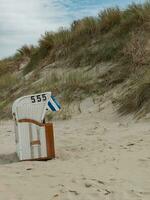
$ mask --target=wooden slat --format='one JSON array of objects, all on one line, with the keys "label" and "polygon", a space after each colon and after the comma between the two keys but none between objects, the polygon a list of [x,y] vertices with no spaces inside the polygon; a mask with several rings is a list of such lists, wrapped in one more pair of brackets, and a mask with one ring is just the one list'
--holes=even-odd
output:
[{"label": "wooden slat", "polygon": [[47,153],[47,157],[50,158],[55,158],[55,154],[54,139],[53,128],[53,124],[52,123],[48,123],[46,124],[45,125],[45,129],[46,139]]},{"label": "wooden slat", "polygon": [[[21,119],[19,120],[18,121],[18,122],[23,123],[32,123],[38,126],[43,127],[45,126],[45,130],[46,144],[47,152],[47,156],[46,158],[30,159],[33,160],[43,160],[41,159],[45,160],[55,158],[55,152],[54,139],[53,128],[53,124],[51,123],[41,123],[35,120],[29,119]],[[38,140],[34,141],[31,141],[31,145],[40,144],[40,141]]]},{"label": "wooden slat", "polygon": [[31,143],[29,144],[34,145],[40,145],[40,140],[34,140],[36,141],[31,141]]},{"label": "wooden slat", "polygon": [[45,126],[46,125],[35,120],[29,119],[21,119],[19,120],[18,121],[18,122],[23,123],[33,123],[33,124],[43,127],[41,126]]}]

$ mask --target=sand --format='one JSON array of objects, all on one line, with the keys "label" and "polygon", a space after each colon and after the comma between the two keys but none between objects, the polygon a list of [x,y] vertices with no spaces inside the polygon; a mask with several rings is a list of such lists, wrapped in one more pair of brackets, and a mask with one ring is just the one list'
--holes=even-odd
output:
[{"label": "sand", "polygon": [[148,121],[135,121],[132,116],[120,117],[116,112],[110,101],[106,102],[99,107],[98,105],[93,103],[91,99],[87,99],[81,106],[82,113],[74,116],[70,120],[54,122],[55,134],[55,142],[57,159],[45,162],[18,162],[15,153],[15,147],[13,125],[13,121],[0,122],[0,200],[150,200],[150,125]]}]

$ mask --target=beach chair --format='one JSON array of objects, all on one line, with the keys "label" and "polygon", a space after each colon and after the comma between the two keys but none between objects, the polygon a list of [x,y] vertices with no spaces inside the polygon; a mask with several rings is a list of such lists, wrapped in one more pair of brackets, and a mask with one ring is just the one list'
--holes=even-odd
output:
[{"label": "beach chair", "polygon": [[54,136],[53,133],[53,124],[51,123],[45,123],[45,116],[47,111],[49,111],[56,112],[60,110],[60,105],[57,101],[52,95],[51,92],[47,92],[43,93],[32,95],[22,97],[16,100],[13,104],[12,108],[12,112],[14,123],[15,129],[16,151],[20,161],[27,160],[46,160],[50,159],[55,158]]}]

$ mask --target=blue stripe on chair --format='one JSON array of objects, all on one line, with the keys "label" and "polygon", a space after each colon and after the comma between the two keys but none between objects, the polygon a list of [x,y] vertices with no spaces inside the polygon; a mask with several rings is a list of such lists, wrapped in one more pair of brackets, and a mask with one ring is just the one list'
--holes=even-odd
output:
[{"label": "blue stripe on chair", "polygon": [[51,105],[50,101],[48,101],[48,105],[53,112],[56,112],[56,110],[52,104]]},{"label": "blue stripe on chair", "polygon": [[55,103],[60,110],[61,108],[61,106],[55,98],[54,96],[51,96],[52,99]]}]

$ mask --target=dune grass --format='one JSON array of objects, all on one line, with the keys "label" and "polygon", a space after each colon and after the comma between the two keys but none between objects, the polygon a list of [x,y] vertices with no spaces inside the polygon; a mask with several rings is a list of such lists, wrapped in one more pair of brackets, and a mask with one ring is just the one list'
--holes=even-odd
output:
[{"label": "dune grass", "polygon": [[150,112],[150,70],[146,70],[143,76],[138,75],[133,78],[132,82],[125,92],[124,90],[116,101],[118,105],[119,103],[119,112],[123,114],[127,114],[130,113],[135,112],[138,114],[143,114]]},{"label": "dune grass", "polygon": [[93,76],[89,74],[79,70],[75,70],[67,73],[62,74],[58,74],[55,72],[48,74],[44,81],[38,87],[41,91],[45,91],[49,90],[54,92],[53,93],[56,95],[59,95],[62,102],[66,103],[70,103],[74,101],[79,101],[84,97],[90,94],[90,91],[92,91],[95,89],[96,85],[95,86],[96,78],[95,76],[95,80],[94,82]]},{"label": "dune grass", "polygon": [[115,26],[120,25],[122,17],[122,11],[117,7],[115,8],[110,8],[106,9],[103,11],[99,13],[100,32],[104,33],[109,31]]},{"label": "dune grass", "polygon": [[[20,63],[26,58],[28,58],[29,62],[23,71],[23,75],[28,75],[29,72],[33,71],[37,73],[45,66],[58,62],[63,63],[63,65],[58,64],[59,68],[64,67],[71,71],[66,74],[57,74],[56,72],[48,74],[45,79],[39,87],[41,91],[52,90],[56,95],[60,94],[61,101],[68,103],[72,102],[75,100],[79,101],[92,93],[100,94],[106,92],[119,84],[132,79],[131,91],[128,87],[126,93],[120,96],[116,101],[120,106],[119,111],[122,113],[137,112],[146,106],[149,98],[149,84],[149,71],[148,73],[150,57],[150,39],[149,35],[150,27],[150,1],[147,1],[142,4],[137,4],[133,3],[123,10],[117,7],[112,8],[108,8],[102,11],[95,17],[87,17],[74,21],[69,28],[62,27],[56,32],[47,32],[40,38],[37,46],[25,45],[18,50],[14,57],[0,61],[0,89],[5,90],[9,87],[8,82],[12,85],[15,84],[15,78],[10,74],[14,71],[19,68]],[[82,69],[86,66],[93,69],[102,62],[118,63],[118,65],[109,71],[103,76],[98,74],[94,76],[89,73],[85,73]],[[135,74],[140,78],[133,78]]]},{"label": "dune grass", "polygon": [[[68,29],[62,27],[56,32],[46,32],[39,41],[39,45],[37,49],[36,53],[31,55],[31,61],[25,70],[25,74],[37,67],[40,62],[42,58],[49,57],[53,62],[61,56],[69,57],[73,55],[81,49],[79,48],[86,48],[87,44],[91,45],[92,40],[96,40],[99,47],[96,53],[97,57],[99,58],[94,61],[96,62],[110,60],[115,57],[119,58],[118,57],[118,52],[124,50],[124,44],[123,40],[128,41],[132,40],[131,34],[134,30],[136,32],[141,26],[143,30],[149,26],[150,16],[150,2],[148,1],[143,4],[136,4],[134,3],[128,6],[125,10],[121,10],[117,7],[111,8],[106,9],[100,12],[97,17],[86,17],[80,20],[74,21]],[[23,47],[24,50],[27,54],[29,50],[25,47]],[[68,52],[60,54],[57,52],[66,52],[64,51]]]},{"label": "dune grass", "polygon": [[13,73],[13,75],[10,73],[8,73],[0,77],[0,89],[1,91],[5,91],[13,87],[17,82],[17,78]]},{"label": "dune grass", "polygon": [[22,56],[27,57],[31,57],[32,55],[36,50],[36,48],[32,45],[26,45],[22,46],[19,50],[18,48],[18,53]]}]

